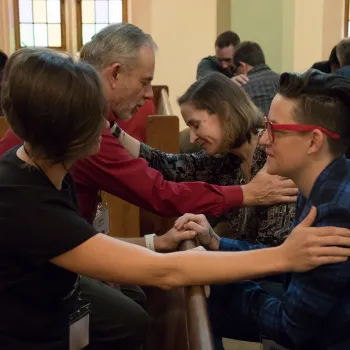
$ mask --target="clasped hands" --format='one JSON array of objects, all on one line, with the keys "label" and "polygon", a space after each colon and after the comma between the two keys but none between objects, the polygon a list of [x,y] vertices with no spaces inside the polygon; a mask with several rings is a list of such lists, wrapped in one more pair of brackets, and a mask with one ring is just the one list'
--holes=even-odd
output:
[{"label": "clasped hands", "polygon": [[[343,262],[347,260],[350,255],[350,231],[344,228],[330,227],[312,227],[317,215],[317,211],[314,206],[308,215],[299,225],[295,227],[291,233],[282,244],[274,249],[280,251],[279,257],[287,267],[287,271],[296,272],[303,272],[324,264]],[[163,235],[156,237],[155,242],[156,251],[174,251],[183,240],[197,238],[201,246],[208,250],[218,251],[220,247],[220,238],[214,231],[204,215],[186,214],[177,219],[173,228]]]}]

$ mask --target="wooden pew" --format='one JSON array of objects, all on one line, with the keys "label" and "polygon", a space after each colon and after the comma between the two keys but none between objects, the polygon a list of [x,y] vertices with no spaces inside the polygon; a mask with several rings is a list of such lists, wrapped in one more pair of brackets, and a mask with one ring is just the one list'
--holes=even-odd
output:
[{"label": "wooden pew", "polygon": [[1,139],[7,130],[9,126],[7,121],[5,117],[6,116],[0,116],[0,139]]},{"label": "wooden pew", "polygon": [[[148,300],[148,312],[153,320],[145,346],[145,350],[214,350],[211,330],[207,313],[205,292],[203,287],[199,286],[190,286],[192,287],[178,288],[169,291],[165,291],[155,288],[143,288],[146,292]],[[194,248],[197,244],[193,241],[186,241],[181,244],[179,250],[186,250]]]}]

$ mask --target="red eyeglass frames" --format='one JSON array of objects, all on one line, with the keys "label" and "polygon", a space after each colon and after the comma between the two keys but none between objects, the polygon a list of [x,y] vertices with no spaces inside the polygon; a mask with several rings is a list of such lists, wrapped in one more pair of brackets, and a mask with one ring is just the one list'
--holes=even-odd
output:
[{"label": "red eyeglass frames", "polygon": [[284,130],[289,131],[304,132],[308,132],[312,131],[316,129],[319,130],[333,139],[339,139],[340,135],[320,126],[309,125],[297,124],[275,124],[271,122],[265,117],[265,121],[266,129],[268,133],[270,141],[273,142],[275,141],[275,130]]}]

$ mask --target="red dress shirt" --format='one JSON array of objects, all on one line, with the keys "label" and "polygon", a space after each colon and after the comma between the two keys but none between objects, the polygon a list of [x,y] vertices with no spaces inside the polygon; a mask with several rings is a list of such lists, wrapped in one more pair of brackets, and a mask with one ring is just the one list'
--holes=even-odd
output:
[{"label": "red dress shirt", "polygon": [[[189,212],[197,214],[202,213],[208,215],[219,216],[225,212],[231,211],[233,207],[240,208],[243,204],[243,193],[240,186],[222,186],[212,185],[202,182],[185,182],[177,183],[164,180],[161,173],[149,167],[147,162],[140,158],[132,158],[111,134],[109,130],[105,129],[102,134],[101,148],[99,153],[76,162],[72,169],[72,173],[77,187],[80,214],[91,223],[98,204],[98,191],[101,190],[112,194],[135,205],[165,217],[177,216]],[[9,129],[0,141],[0,156],[13,147],[23,142]]]}]

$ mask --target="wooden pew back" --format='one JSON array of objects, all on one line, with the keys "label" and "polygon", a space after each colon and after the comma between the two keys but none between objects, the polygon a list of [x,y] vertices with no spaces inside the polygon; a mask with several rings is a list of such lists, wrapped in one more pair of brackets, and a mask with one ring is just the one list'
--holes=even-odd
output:
[{"label": "wooden pew back", "polygon": [[8,123],[5,117],[6,116],[0,116],[0,139],[2,138],[9,127]]},{"label": "wooden pew back", "polygon": [[[155,288],[145,288],[148,300],[148,311],[153,320],[144,350],[214,350],[213,341],[206,306],[206,298],[204,288],[199,286],[176,288],[169,291],[165,291]],[[186,241],[181,244],[179,250],[183,251],[194,248],[197,244],[193,241]]]}]

